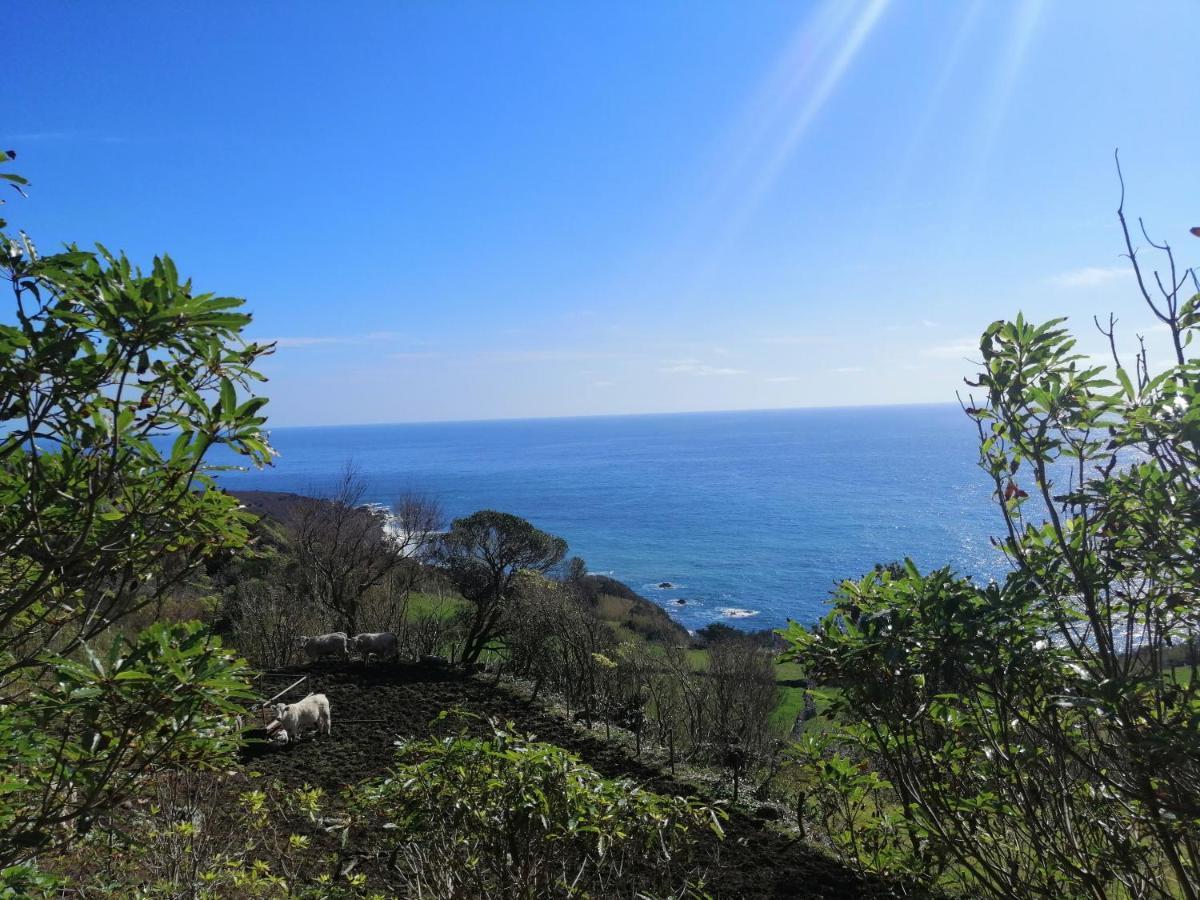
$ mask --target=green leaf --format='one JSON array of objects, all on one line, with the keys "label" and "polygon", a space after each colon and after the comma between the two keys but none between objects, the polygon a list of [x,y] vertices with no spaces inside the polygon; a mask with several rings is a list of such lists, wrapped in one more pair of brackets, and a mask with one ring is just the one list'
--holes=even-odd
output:
[{"label": "green leaf", "polygon": [[233,417],[237,407],[236,398],[236,392],[233,383],[227,378],[223,378],[220,385],[221,403],[221,413],[224,418],[229,419]]}]

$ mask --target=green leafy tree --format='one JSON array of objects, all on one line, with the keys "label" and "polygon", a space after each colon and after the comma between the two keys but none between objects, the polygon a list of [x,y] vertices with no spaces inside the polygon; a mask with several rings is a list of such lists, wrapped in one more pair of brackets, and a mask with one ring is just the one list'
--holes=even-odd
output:
[{"label": "green leafy tree", "polygon": [[869,790],[887,790],[904,823],[886,822],[892,843],[885,857],[919,877],[952,882],[974,895],[1198,898],[1200,889],[1200,678],[1193,649],[1200,638],[1200,609],[1196,597],[1200,524],[1200,362],[1189,354],[1200,320],[1200,285],[1166,244],[1145,240],[1163,254],[1163,271],[1150,277],[1124,223],[1123,203],[1119,215],[1141,297],[1162,323],[1174,362],[1155,372],[1143,341],[1130,360],[1121,355],[1113,317],[1099,328],[1111,344],[1109,366],[1083,355],[1060,318],[1037,326],[1021,317],[991,324],[980,341],[982,364],[966,413],[978,425],[981,464],[993,483],[1005,535],[997,541],[1013,565],[1004,583],[981,586],[950,572],[884,569],[842,586],[830,615],[811,632],[794,625],[786,634],[814,678],[841,687],[842,737],[886,779]]},{"label": "green leafy tree", "polygon": [[[262,379],[253,366],[271,347],[243,342],[241,333],[250,320],[237,299],[196,292],[167,256],[155,258],[148,273],[102,247],[41,255],[27,235],[0,231],[0,272],[14,294],[14,315],[0,326],[0,761],[0,866],[16,863],[70,838],[69,825],[81,830],[146,768],[184,761],[193,765],[224,756],[232,745],[232,714],[246,690],[235,659],[197,625],[156,626],[141,635],[122,635],[120,625],[132,613],[156,609],[210,557],[242,547],[250,517],[216,487],[206,455],[220,444],[260,466],[271,458],[260,412],[266,398],[246,395],[252,382]],[[19,187],[24,180],[6,173],[4,179]]]},{"label": "green leafy tree", "polygon": [[566,541],[540,530],[524,519],[507,513],[485,510],[454,521],[442,541],[441,560],[456,588],[473,606],[461,656],[462,663],[474,664],[487,646],[500,632],[506,607],[512,595],[518,574],[524,570],[545,574],[564,558],[567,547]]}]

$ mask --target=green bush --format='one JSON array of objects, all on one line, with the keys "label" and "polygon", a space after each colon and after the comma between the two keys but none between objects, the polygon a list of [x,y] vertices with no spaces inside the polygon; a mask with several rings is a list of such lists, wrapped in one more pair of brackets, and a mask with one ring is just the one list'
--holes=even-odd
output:
[{"label": "green bush", "polygon": [[348,864],[335,843],[319,839],[332,814],[330,801],[321,790],[307,787],[288,789],[277,783],[263,784],[240,772],[216,773],[181,770],[157,772],[141,781],[131,801],[100,818],[95,829],[49,863],[51,881],[26,885],[22,896],[71,896],[120,900],[127,897],[202,900],[254,898],[264,900],[383,897],[368,890],[367,877]]},{"label": "green bush", "polygon": [[347,845],[376,847],[415,895],[444,898],[521,898],[660,895],[685,896],[698,891],[702,883],[702,862],[692,853],[697,835],[705,829],[723,835],[721,811],[691,800],[658,796],[626,780],[607,780],[566,750],[516,734],[491,722],[491,735],[480,739],[464,733],[439,740],[414,741],[401,746],[395,767],[385,778],[356,790],[356,827]]},{"label": "green bush", "polygon": [[[238,299],[196,293],[167,256],[155,258],[148,273],[101,247],[42,255],[26,234],[0,232],[0,279],[13,291],[13,318],[0,322],[0,759],[0,866],[11,867],[78,838],[151,767],[208,765],[227,758],[233,743],[227,719],[245,694],[239,664],[197,626],[153,626],[138,635],[123,637],[127,622],[153,620],[208,560],[243,547],[249,519],[235,499],[217,490],[205,457],[221,443],[254,464],[265,464],[272,454],[262,430],[264,398],[244,395],[260,377],[253,365],[271,348],[243,342],[240,334],[249,321]],[[5,172],[0,178],[20,188],[25,180]]]},{"label": "green bush", "polygon": [[[822,762],[876,812],[842,816],[837,846],[867,867],[900,869],[929,884],[957,886],[973,896],[1199,897],[1200,887],[1200,690],[1193,660],[1182,675],[1170,660],[1180,647],[1194,647],[1200,636],[1200,609],[1196,602],[1200,509],[1200,362],[1186,355],[1200,322],[1200,293],[1186,300],[1181,289],[1200,286],[1167,252],[1171,281],[1161,277],[1162,297],[1143,296],[1166,327],[1176,363],[1155,375],[1143,344],[1126,368],[1110,320],[1111,368],[1083,356],[1060,319],[1036,326],[1022,319],[992,324],[981,339],[982,370],[972,385],[983,393],[965,409],[979,429],[981,465],[992,479],[1005,533],[998,542],[1013,566],[1002,584],[979,585],[943,570],[922,574],[909,562],[842,585],[831,613],[811,632],[794,625],[784,634],[812,678],[841,689],[835,711],[842,724],[836,756],[871,768],[880,778],[867,786],[833,758]],[[1127,244],[1141,284],[1146,284],[1135,249]]]}]

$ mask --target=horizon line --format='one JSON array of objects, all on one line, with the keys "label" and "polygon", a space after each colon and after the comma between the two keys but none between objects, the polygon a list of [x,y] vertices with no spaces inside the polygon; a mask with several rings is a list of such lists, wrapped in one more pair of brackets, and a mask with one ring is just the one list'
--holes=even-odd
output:
[{"label": "horizon line", "polygon": [[482,418],[400,420],[384,422],[370,422],[327,424],[290,424],[274,426],[267,425],[264,430],[335,428],[367,428],[418,425],[457,425],[514,422],[539,422],[593,419],[637,418],[674,416],[719,415],[743,413],[800,412],[947,406],[960,405],[955,401],[909,401],[898,403],[872,403],[776,407],[732,408],[705,410],[679,410],[621,413],[591,413],[572,415],[519,416],[502,416]]}]

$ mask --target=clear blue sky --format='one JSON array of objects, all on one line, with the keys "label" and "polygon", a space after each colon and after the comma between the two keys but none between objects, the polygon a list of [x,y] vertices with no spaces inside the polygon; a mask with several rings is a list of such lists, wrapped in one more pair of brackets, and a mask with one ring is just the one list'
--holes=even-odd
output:
[{"label": "clear blue sky", "polygon": [[[940,401],[952,401],[979,331],[995,317],[1068,315],[1085,332],[1093,312],[1117,311],[1130,331],[1147,325],[1121,261],[1112,148],[1120,146],[1133,210],[1195,262],[1200,244],[1186,229],[1200,223],[1200,3],[1178,2],[697,2],[502,4],[382,1],[371,3],[24,3],[5,6],[5,94],[0,143],[15,150],[33,189],[6,213],[43,245],[100,240],[142,259],[167,250],[201,288],[248,298],[256,337],[281,340],[269,365],[272,422],[281,425]],[[1083,349],[1102,348],[1088,331]]]}]

